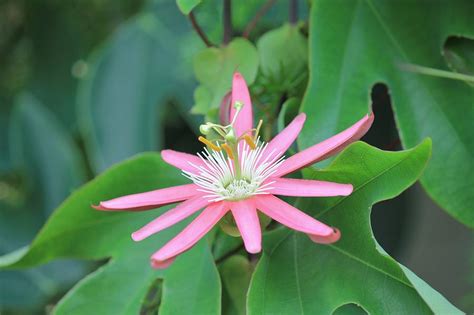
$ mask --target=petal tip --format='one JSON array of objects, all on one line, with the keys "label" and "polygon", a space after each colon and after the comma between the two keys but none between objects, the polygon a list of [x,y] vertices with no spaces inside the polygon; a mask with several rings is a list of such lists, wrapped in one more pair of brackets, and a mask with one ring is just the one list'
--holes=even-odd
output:
[{"label": "petal tip", "polygon": [[163,260],[159,260],[154,258],[151,258],[151,267],[155,269],[165,269],[167,268],[174,262],[175,258],[176,257],[174,257],[167,259]]},{"label": "petal tip", "polygon": [[239,72],[234,72],[233,78],[236,79],[242,79],[243,77],[241,73]]},{"label": "petal tip", "polygon": [[259,246],[245,246],[247,252],[251,254],[256,254],[260,252],[261,252],[261,245],[257,245]]},{"label": "petal tip", "polygon": [[352,194],[353,190],[353,185],[351,184],[346,184],[346,189],[344,193],[344,196],[348,196],[348,195]]},{"label": "petal tip", "polygon": [[306,115],[303,111],[302,113],[298,114],[296,118],[296,119],[301,120],[302,120],[303,123],[305,121],[307,116]]},{"label": "petal tip", "polygon": [[328,235],[324,236],[320,235],[308,234],[309,237],[313,242],[321,244],[329,244],[337,242],[340,238],[341,234],[339,230],[336,228],[332,228],[333,231]]},{"label": "petal tip", "polygon": [[107,208],[102,205],[102,202],[101,202],[97,205],[91,204],[90,206],[95,209],[97,210],[104,211],[111,210]]},{"label": "petal tip", "polygon": [[140,233],[135,232],[131,234],[131,237],[133,241],[138,242],[144,239],[144,237],[140,235]]}]

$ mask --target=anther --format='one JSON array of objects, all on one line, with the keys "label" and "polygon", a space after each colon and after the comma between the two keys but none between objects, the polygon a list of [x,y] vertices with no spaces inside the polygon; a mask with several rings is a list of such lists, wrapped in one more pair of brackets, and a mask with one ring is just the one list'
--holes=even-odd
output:
[{"label": "anther", "polygon": [[221,147],[224,149],[230,159],[234,160],[234,156],[232,151],[230,147],[227,143],[223,143]]},{"label": "anther", "polygon": [[246,142],[252,150],[256,148],[256,145],[254,141],[250,135],[246,134],[243,137]]},{"label": "anther", "polygon": [[221,148],[210,141],[202,136],[200,136],[199,135],[198,140],[208,146],[213,150],[216,151],[220,151],[221,149]]}]

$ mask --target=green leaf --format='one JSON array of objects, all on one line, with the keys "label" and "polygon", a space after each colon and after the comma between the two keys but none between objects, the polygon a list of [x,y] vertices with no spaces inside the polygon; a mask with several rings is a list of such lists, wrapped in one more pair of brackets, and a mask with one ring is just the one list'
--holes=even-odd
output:
[{"label": "green leaf", "polygon": [[[57,307],[55,314],[137,314],[151,284],[158,278],[164,279],[164,284],[161,314],[189,314],[189,309],[193,309],[195,313],[218,313],[220,308],[220,288],[219,277],[206,241],[202,240],[192,250],[177,258],[175,264],[166,270],[153,270],[149,264],[149,256],[180,230],[183,226],[184,222],[138,243],[132,241],[130,235],[134,231],[163,212],[163,209],[153,211],[116,213],[97,211],[91,208],[91,204],[96,204],[100,201],[127,194],[146,191],[183,183],[184,179],[179,172],[163,162],[158,154],[144,154],[113,167],[74,193],[55,211],[29,248],[21,253],[9,255],[0,258],[0,266],[11,268],[34,266],[61,257],[73,257],[87,259],[100,259],[111,257],[109,262],[81,281],[63,299]],[[175,310],[176,306],[184,306],[179,311]]]},{"label": "green leaf", "polygon": [[198,42],[198,38],[188,36],[190,29],[189,23],[172,2],[156,4],[153,11],[146,11],[121,26],[103,49],[93,55],[88,64],[88,75],[80,82],[78,103],[79,109],[79,124],[86,143],[86,147],[94,170],[99,173],[113,164],[140,152],[161,148],[162,140],[163,118],[166,112],[167,101],[173,100],[173,94],[184,108],[178,107],[178,111],[184,112],[190,109],[186,106],[192,104],[192,79],[191,56],[202,44]]},{"label": "green leaf", "polygon": [[30,192],[40,193],[41,198],[40,206],[36,203],[35,208],[39,211],[43,210],[46,218],[49,213],[60,204],[68,194],[85,180],[85,171],[80,151],[66,130],[47,108],[30,94],[24,93],[18,97],[11,119],[10,138],[10,145],[11,159],[17,169],[22,169],[27,177]]},{"label": "green leaf", "polygon": [[183,14],[187,15],[198,5],[203,1],[201,0],[176,0],[176,2],[180,10]]},{"label": "green leaf", "polygon": [[220,48],[212,47],[204,49],[195,56],[194,61],[194,72],[197,79],[201,85],[195,93],[195,105],[192,112],[207,115],[209,110],[217,109],[226,93],[230,91],[232,82],[232,76],[235,71],[239,71],[244,77],[248,85],[253,83],[257,73],[259,61],[257,51],[254,45],[244,38],[236,38],[226,46]]},{"label": "green leaf", "polygon": [[306,37],[302,35],[298,27],[290,24],[286,24],[278,28],[270,31],[266,33],[258,40],[257,47],[259,55],[261,71],[266,80],[273,85],[277,85],[279,89],[284,91],[292,88],[300,82],[302,75],[304,78],[307,71],[308,55],[308,45]]},{"label": "green leaf", "polygon": [[323,222],[340,229],[342,237],[338,242],[331,245],[321,245],[312,243],[306,235],[280,228],[270,233],[265,240],[263,257],[260,261],[254,274],[249,292],[248,304],[249,314],[330,314],[341,305],[355,303],[371,314],[441,314],[439,310],[449,310],[449,314],[461,313],[439,295],[426,294],[417,280],[388,255],[378,250],[370,225],[370,209],[374,203],[395,197],[415,182],[422,172],[430,156],[431,148],[431,141],[427,140],[414,149],[398,152],[381,151],[362,142],[355,143],[347,149],[324,171],[312,171],[311,178],[353,184],[354,190],[350,196],[334,198],[311,198],[299,199],[298,207],[314,216]]},{"label": "green leaf", "polygon": [[[299,139],[301,148],[328,137],[349,126],[368,111],[367,106],[371,87],[379,81],[388,85],[403,146],[410,149],[427,136],[433,139],[433,158],[421,180],[429,195],[459,221],[474,228],[474,212],[472,208],[474,199],[474,164],[474,135],[472,131],[474,90],[463,82],[406,72],[399,68],[400,62],[447,70],[440,52],[445,40],[451,35],[474,36],[472,18],[474,11],[474,2],[467,0],[454,0],[447,6],[442,2],[436,1],[428,4],[422,1],[347,1],[341,0],[335,1],[321,0],[312,6],[310,17],[310,82],[301,109],[308,114],[308,120]],[[452,17],[456,17],[456,23],[452,23]]]},{"label": "green leaf", "polygon": [[[11,160],[16,168],[25,174],[26,190],[21,192],[22,197],[14,203],[0,202],[0,254],[4,254],[27,244],[31,241],[51,211],[75,188],[85,179],[83,164],[79,150],[69,135],[67,130],[59,122],[54,115],[31,95],[25,93],[19,96],[11,116],[10,131]],[[73,262],[57,262],[28,270],[16,271],[0,271],[1,290],[0,309],[7,309],[34,310],[44,305],[49,299],[63,292],[84,275],[86,268],[84,264]]]}]

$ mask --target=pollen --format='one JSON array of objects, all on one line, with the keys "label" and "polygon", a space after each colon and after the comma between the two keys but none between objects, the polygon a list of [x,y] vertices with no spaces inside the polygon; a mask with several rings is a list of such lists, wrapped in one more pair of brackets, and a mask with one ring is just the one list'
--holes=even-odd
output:
[{"label": "pollen", "polygon": [[220,151],[221,149],[221,148],[210,141],[204,137],[199,135],[198,140],[208,146],[213,150],[216,151]]},{"label": "pollen", "polygon": [[229,158],[233,160],[234,158],[234,156],[232,150],[228,144],[226,143],[225,143],[221,145],[222,149],[224,149],[227,154]]},{"label": "pollen", "polygon": [[244,139],[248,145],[252,150],[256,148],[256,145],[253,140],[251,136],[247,134],[243,137]]}]

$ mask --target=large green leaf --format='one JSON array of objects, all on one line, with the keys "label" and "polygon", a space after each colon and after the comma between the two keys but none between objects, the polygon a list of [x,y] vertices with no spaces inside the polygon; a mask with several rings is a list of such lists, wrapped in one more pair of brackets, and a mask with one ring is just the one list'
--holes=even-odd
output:
[{"label": "large green leaf", "polygon": [[68,196],[70,192],[85,180],[85,171],[80,152],[73,140],[68,134],[67,129],[63,127],[50,111],[43,106],[35,97],[30,94],[25,93],[19,96],[11,118],[10,141],[11,160],[14,167],[24,172],[30,192],[41,196],[41,206],[36,205],[37,211],[45,211],[44,218]]},{"label": "large green leaf", "polygon": [[151,284],[158,278],[164,278],[163,294],[160,314],[189,314],[190,310],[204,314],[218,313],[220,309],[220,286],[219,277],[206,242],[202,240],[196,247],[178,258],[173,266],[166,270],[152,270],[149,264],[149,256],[180,230],[184,224],[178,225],[139,243],[133,242],[129,234],[164,211],[163,209],[155,211],[114,213],[97,211],[91,208],[91,204],[117,196],[156,189],[161,187],[183,183],[184,177],[180,176],[178,171],[164,164],[158,154],[143,154],[110,169],[74,193],[56,210],[28,249],[5,257],[0,260],[0,265],[6,265],[10,268],[34,266],[61,257],[73,257],[87,259],[100,259],[112,257],[110,261],[95,272],[82,280],[57,306],[56,314],[137,314]]},{"label": "large green leaf", "polygon": [[[15,168],[24,174],[26,186],[18,192],[22,198],[6,198],[5,202],[0,202],[0,254],[4,254],[27,244],[31,241],[51,211],[75,188],[85,179],[83,165],[79,151],[67,131],[59,122],[54,115],[30,94],[22,94],[19,98],[11,116],[10,131],[11,160]],[[41,307],[51,298],[67,289],[85,273],[85,265],[75,262],[56,262],[44,266],[24,271],[0,271],[1,290],[0,309],[14,309],[31,310]]]},{"label": "large green leaf", "polygon": [[450,1],[448,6],[444,1],[422,1],[322,0],[314,2],[311,11],[310,22],[310,83],[301,108],[308,114],[308,120],[300,138],[300,145],[304,147],[323,139],[345,128],[366,113],[370,88],[379,81],[388,85],[401,138],[404,147],[413,147],[425,137],[431,137],[433,141],[433,158],[422,179],[422,183],[432,198],[462,223],[474,228],[474,189],[474,134],[471,129],[474,118],[474,89],[463,82],[421,75],[400,70],[399,63],[413,63],[433,68],[449,70],[440,52],[445,40],[451,35],[473,36],[474,2],[467,0]]},{"label": "large green leaf", "polygon": [[80,84],[78,105],[79,111],[79,123],[84,136],[93,169],[98,173],[113,164],[140,152],[160,148],[162,141],[162,121],[166,112],[165,106],[169,100],[177,100],[183,107],[178,107],[178,111],[187,111],[192,103],[192,77],[191,54],[202,46],[197,37],[189,36],[190,25],[172,2],[157,4],[120,27],[104,48],[95,53],[90,60],[88,74]]},{"label": "large green leaf", "polygon": [[358,142],[347,149],[324,171],[311,171],[311,178],[341,182],[351,182],[354,186],[354,191],[350,196],[337,198],[301,198],[298,207],[327,223],[340,229],[342,236],[337,243],[330,245],[319,245],[312,243],[306,235],[283,229],[279,229],[269,234],[265,241],[263,256],[254,274],[249,292],[248,309],[250,314],[330,314],[341,305],[353,303],[360,305],[371,314],[456,314],[460,313],[441,296],[400,265],[380,249],[373,236],[370,225],[370,209],[374,203],[395,197],[416,181],[421,174],[430,156],[431,142],[427,140],[414,149],[400,152],[391,152],[381,151],[362,142]]}]

